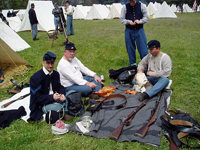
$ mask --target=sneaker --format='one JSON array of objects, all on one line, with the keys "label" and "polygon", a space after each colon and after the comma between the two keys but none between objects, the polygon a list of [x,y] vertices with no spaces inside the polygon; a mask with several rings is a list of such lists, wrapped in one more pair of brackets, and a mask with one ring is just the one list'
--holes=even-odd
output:
[{"label": "sneaker", "polygon": [[146,93],[144,92],[140,94],[139,99],[141,102],[144,101],[144,100],[149,98],[149,95]]},{"label": "sneaker", "polygon": [[73,119],[66,111],[65,114],[63,118],[62,119],[69,122],[73,120]]}]

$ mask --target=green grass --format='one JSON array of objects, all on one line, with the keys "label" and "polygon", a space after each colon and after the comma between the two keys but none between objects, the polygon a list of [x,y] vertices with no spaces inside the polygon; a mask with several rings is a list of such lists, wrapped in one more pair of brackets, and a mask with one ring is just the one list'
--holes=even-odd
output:
[{"label": "green grass", "polygon": [[[200,13],[188,13],[186,14],[178,14],[178,19],[151,19],[144,27],[148,41],[155,39],[161,41],[161,50],[170,55],[173,63],[172,75],[169,77],[174,81],[171,87],[173,90],[172,99],[170,109],[180,109],[188,111],[192,116],[198,120],[200,120],[200,105],[199,94],[200,82],[199,78],[200,74],[199,65],[200,52],[199,48],[200,30]],[[118,69],[129,65],[128,57],[125,46],[124,35],[124,24],[123,26],[117,18],[112,20],[95,20],[91,21],[81,20],[74,20],[75,35],[69,37],[69,40],[73,42],[77,48],[76,55],[87,67],[101,75],[102,73],[105,77],[105,85],[109,85],[113,80],[109,79],[109,69]],[[0,131],[0,149],[92,149],[155,149],[154,147],[142,145],[136,142],[128,142],[118,143],[109,139],[98,139],[86,136],[77,135],[76,133],[70,132],[64,135],[53,135],[51,132],[51,126],[46,124],[46,122],[39,124],[28,124],[21,120],[13,121],[10,126]],[[47,39],[47,33],[43,32],[39,32],[38,35],[39,41],[33,41],[30,32],[20,32],[19,34],[26,42],[30,44],[31,48],[18,52],[20,55],[32,65],[25,74],[14,76],[14,78],[18,83],[25,79],[24,82],[28,82],[33,73],[42,68],[42,56],[48,51],[54,52],[57,56],[56,68],[61,57],[63,56],[64,46],[60,46],[65,40],[64,35],[59,34],[57,40],[53,42],[55,47],[51,48],[51,41]],[[0,100],[3,100],[11,96],[6,92],[8,88],[0,89]],[[162,139],[160,149],[165,150],[169,149],[168,144],[169,144],[163,136]],[[137,63],[141,62],[137,51]],[[72,125],[77,118],[74,118]]]}]

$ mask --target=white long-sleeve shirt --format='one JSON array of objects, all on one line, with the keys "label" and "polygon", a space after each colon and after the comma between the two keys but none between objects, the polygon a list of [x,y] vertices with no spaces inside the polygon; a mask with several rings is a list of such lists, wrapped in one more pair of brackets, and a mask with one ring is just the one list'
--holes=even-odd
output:
[{"label": "white long-sleeve shirt", "polygon": [[73,12],[74,10],[72,6],[73,5],[69,5],[66,10],[66,15],[73,15]]},{"label": "white long-sleeve shirt", "polygon": [[75,57],[72,61],[72,62],[67,61],[67,60],[62,57],[58,64],[57,69],[60,75],[60,79],[61,83],[65,88],[75,84],[80,85],[85,85],[87,81],[83,79],[83,74],[88,76],[92,76],[93,77],[96,73],[90,70],[86,67]]}]

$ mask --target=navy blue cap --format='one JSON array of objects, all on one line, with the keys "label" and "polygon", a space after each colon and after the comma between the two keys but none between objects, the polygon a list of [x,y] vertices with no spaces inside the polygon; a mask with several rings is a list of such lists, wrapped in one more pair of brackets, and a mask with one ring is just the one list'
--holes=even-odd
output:
[{"label": "navy blue cap", "polygon": [[70,1],[67,1],[65,2],[70,4]]},{"label": "navy blue cap", "polygon": [[31,3],[31,6],[35,6],[34,3]]},{"label": "navy blue cap", "polygon": [[56,60],[56,55],[53,53],[48,51],[45,55],[44,53],[43,59],[44,61],[51,62],[55,62]]},{"label": "navy blue cap", "polygon": [[65,50],[76,50],[75,46],[71,41],[70,43],[66,43]]},{"label": "navy blue cap", "polygon": [[160,47],[160,42],[156,40],[153,40],[149,41],[147,45],[148,45],[148,49],[152,49],[156,47],[156,48],[159,47]]}]

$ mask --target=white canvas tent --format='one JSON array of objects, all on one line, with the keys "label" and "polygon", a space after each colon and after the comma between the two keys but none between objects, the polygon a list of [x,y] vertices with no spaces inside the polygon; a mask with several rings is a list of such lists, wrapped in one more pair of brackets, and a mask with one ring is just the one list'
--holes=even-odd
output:
[{"label": "white canvas tent", "polygon": [[17,12],[17,16],[19,16],[20,20],[24,20],[23,19],[25,15],[26,9],[20,9],[18,13]]},{"label": "white canvas tent", "polygon": [[93,4],[89,12],[88,13],[88,14],[85,19],[86,20],[91,20],[96,19],[100,20],[107,19],[109,12],[108,8],[104,5],[98,4]]},{"label": "white canvas tent", "polygon": [[108,19],[119,18],[120,18],[121,10],[123,6],[121,3],[113,3],[110,8],[111,8],[109,14],[108,15]]},{"label": "white canvas tent", "polygon": [[159,9],[161,5],[160,3],[155,2],[154,5],[156,8],[157,9]]},{"label": "white canvas tent", "polygon": [[183,12],[189,13],[190,12],[195,12],[187,5],[189,4],[183,4]]},{"label": "white canvas tent", "polygon": [[91,8],[91,6],[87,6],[77,5],[73,14],[73,19],[84,19],[87,15]]},{"label": "white canvas tent", "polygon": [[153,3],[151,2],[150,2],[147,7],[147,11],[148,15],[152,16],[153,15],[154,15],[157,10],[157,9]]},{"label": "white canvas tent", "polygon": [[177,8],[175,4],[173,4],[172,3],[171,8],[173,12],[177,12]]},{"label": "white canvas tent", "polygon": [[153,18],[177,18],[177,17],[173,11],[171,9],[168,4],[164,1],[160,7],[153,16]]},{"label": "white canvas tent", "polygon": [[5,64],[23,65],[31,65],[19,55],[15,52],[17,51],[20,51],[30,47],[30,45],[28,44],[16,33],[7,25],[3,22],[0,22],[0,60],[2,64],[7,63]]},{"label": "white canvas tent", "polygon": [[20,31],[31,30],[31,26],[30,24],[28,12],[31,7],[31,3],[34,3],[35,7],[34,9],[36,13],[37,18],[39,23],[38,26],[38,30],[41,31],[46,31],[55,30],[54,21],[54,17],[52,13],[52,11],[54,7],[52,1],[32,1],[28,0],[30,1],[28,2],[24,18],[18,31],[16,32]]},{"label": "white canvas tent", "polygon": [[21,21],[19,17],[20,16],[17,16],[13,17],[8,17],[6,18],[9,23],[9,25],[11,28],[12,29],[15,31],[18,31],[20,27],[21,23]]}]

